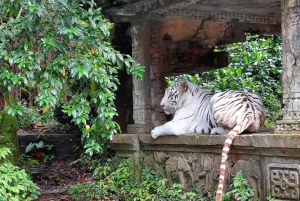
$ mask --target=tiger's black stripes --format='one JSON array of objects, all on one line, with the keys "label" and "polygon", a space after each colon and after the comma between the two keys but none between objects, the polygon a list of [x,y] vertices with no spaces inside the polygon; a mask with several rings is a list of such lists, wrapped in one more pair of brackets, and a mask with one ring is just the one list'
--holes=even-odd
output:
[{"label": "tiger's black stripes", "polygon": [[216,199],[216,201],[221,201],[224,182],[226,171],[226,163],[231,144],[236,136],[246,130],[250,132],[256,131],[259,127],[263,125],[265,119],[265,115],[262,102],[260,98],[255,94],[248,93],[239,91],[231,91],[233,90],[217,94],[212,97],[212,101],[214,118],[218,124],[224,126],[222,127],[227,127],[231,130],[228,135],[224,144],[222,151],[222,158],[220,168],[220,173],[218,189]]},{"label": "tiger's black stripes", "polygon": [[186,81],[174,82],[174,85],[166,89],[165,95],[161,102],[161,104],[166,114],[174,114],[173,120],[161,126],[156,127],[151,133],[152,137],[156,138],[162,135],[178,135],[192,133],[199,133],[222,134],[226,133],[225,129],[229,130],[229,133],[226,138],[222,151],[222,158],[221,162],[219,182],[216,201],[221,201],[226,169],[226,162],[231,145],[235,137],[244,131],[255,132],[258,128],[264,124],[265,118],[265,114],[262,101],[257,94],[231,90],[214,94],[209,91],[204,90],[199,86]]}]

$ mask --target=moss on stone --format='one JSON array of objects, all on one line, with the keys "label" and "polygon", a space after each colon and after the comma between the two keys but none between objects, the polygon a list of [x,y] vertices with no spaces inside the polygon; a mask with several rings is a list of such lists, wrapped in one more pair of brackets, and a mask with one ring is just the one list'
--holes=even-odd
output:
[{"label": "moss on stone", "polygon": [[11,149],[12,153],[7,159],[13,163],[16,163],[19,155],[19,146],[17,132],[17,124],[16,117],[11,115],[6,114],[4,111],[1,111],[0,114],[0,130],[1,128],[0,137],[0,149],[3,147],[7,147]]}]

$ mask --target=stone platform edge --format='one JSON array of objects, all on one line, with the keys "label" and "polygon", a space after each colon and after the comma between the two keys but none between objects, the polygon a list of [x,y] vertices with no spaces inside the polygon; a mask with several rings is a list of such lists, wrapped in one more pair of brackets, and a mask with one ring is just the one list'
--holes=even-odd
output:
[{"label": "stone platform edge", "polygon": [[[186,146],[184,145],[195,146],[222,146],[225,141],[226,135],[220,135],[198,134],[188,134],[177,136],[172,135],[166,136],[162,136],[157,139],[153,139],[150,134],[117,134],[111,142],[114,147],[118,149],[118,145],[122,144],[123,146],[127,146],[131,145],[132,149],[135,150],[140,146],[153,145],[172,145],[174,146],[179,145]],[[280,134],[274,133],[274,129],[268,129],[250,134],[242,134],[237,136],[233,142],[232,147],[245,147],[268,148],[290,148],[294,149],[300,148],[300,134]]]}]

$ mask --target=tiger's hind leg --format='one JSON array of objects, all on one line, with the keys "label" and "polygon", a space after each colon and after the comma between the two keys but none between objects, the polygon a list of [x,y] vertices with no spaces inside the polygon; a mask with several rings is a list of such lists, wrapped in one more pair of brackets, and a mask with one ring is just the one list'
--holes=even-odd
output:
[{"label": "tiger's hind leg", "polygon": [[245,131],[249,132],[250,133],[256,132],[261,126],[261,121],[258,119],[255,120],[257,121],[253,121],[248,127]]}]

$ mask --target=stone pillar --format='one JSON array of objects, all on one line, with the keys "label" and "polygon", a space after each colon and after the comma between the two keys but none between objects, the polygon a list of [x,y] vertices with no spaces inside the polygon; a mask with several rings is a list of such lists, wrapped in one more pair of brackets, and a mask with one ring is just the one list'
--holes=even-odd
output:
[{"label": "stone pillar", "polygon": [[150,71],[152,84],[151,97],[153,109],[154,109],[152,113],[152,122],[154,127],[162,125],[166,120],[165,114],[163,109],[160,105],[160,103],[164,95],[164,92],[166,87],[167,86],[163,86],[164,83],[166,85],[165,78],[163,72],[163,68],[165,68],[165,66],[163,66],[161,59],[160,61],[161,55],[160,51],[162,48],[161,42],[160,25],[161,27],[160,21],[153,19],[151,21],[151,60]]},{"label": "stone pillar", "polygon": [[129,124],[127,128],[128,133],[149,133],[152,129],[152,122],[151,117],[152,113],[151,108],[151,90],[150,67],[150,57],[151,53],[150,40],[150,21],[142,16],[141,17],[135,16],[131,22],[132,51],[132,55],[133,59],[138,62],[145,67],[145,72],[143,80],[140,80],[133,78],[133,114],[134,124]]},{"label": "stone pillar", "polygon": [[282,61],[283,71],[282,75],[283,93],[283,100],[285,112],[284,118],[276,123],[275,132],[300,132],[300,0],[281,0],[282,8],[282,32],[283,52]]}]

